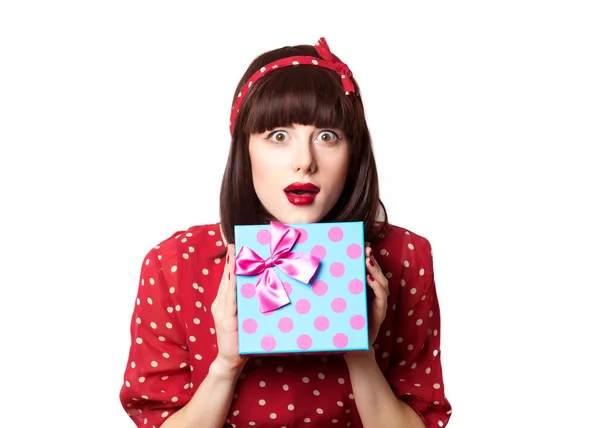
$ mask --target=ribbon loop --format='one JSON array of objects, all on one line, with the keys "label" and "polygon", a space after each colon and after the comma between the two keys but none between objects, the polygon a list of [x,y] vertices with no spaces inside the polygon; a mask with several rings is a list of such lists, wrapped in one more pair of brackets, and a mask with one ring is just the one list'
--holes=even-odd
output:
[{"label": "ribbon loop", "polygon": [[355,93],[355,87],[352,81],[352,72],[346,64],[338,59],[332,54],[328,45],[324,37],[321,37],[315,45],[317,52],[322,58],[333,66],[336,72],[340,75],[344,89],[347,95]]},{"label": "ribbon loop", "polygon": [[266,260],[262,258],[251,249],[246,247],[241,247],[235,262],[235,267],[234,271],[236,275],[259,275],[256,284],[256,294],[261,312],[269,312],[290,303],[289,297],[280,279],[273,268],[277,266],[287,275],[306,284],[310,283],[318,268],[320,260],[312,255],[291,251],[300,235],[299,231],[291,227],[275,222],[270,222],[271,232],[270,255]]}]

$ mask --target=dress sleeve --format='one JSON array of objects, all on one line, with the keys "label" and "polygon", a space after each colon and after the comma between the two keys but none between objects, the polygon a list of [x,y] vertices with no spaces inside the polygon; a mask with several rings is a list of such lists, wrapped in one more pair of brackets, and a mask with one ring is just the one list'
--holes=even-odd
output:
[{"label": "dress sleeve", "polygon": [[[174,294],[176,278],[176,273],[171,271],[168,258],[163,258],[162,264],[156,247],[147,254],[142,265],[137,297],[131,321],[131,342],[128,360],[120,393],[120,402],[137,427],[158,428],[163,422],[191,399],[191,377],[186,339],[186,329],[179,317],[180,308]],[[167,271],[169,284],[162,269],[164,264]]]},{"label": "dress sleeve", "polygon": [[431,246],[428,240],[422,238],[421,245],[415,245],[415,251],[420,250],[410,262],[404,262],[404,273],[395,312],[395,340],[392,346],[391,365],[388,380],[396,395],[414,409],[421,417],[427,428],[436,428],[445,427],[450,418],[451,406],[445,396],[440,355],[440,311],[435,286]]}]

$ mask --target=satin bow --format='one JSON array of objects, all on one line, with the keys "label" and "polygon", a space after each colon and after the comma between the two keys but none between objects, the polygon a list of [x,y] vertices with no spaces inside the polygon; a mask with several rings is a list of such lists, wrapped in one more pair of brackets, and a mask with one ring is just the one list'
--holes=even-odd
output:
[{"label": "satin bow", "polygon": [[355,87],[351,78],[352,73],[346,64],[338,59],[332,54],[328,45],[324,37],[321,37],[315,45],[318,55],[335,67],[337,73],[340,75],[342,83],[347,96],[356,92]]},{"label": "satin bow", "polygon": [[261,312],[267,312],[277,309],[290,303],[289,298],[283,284],[274,270],[273,266],[278,266],[285,274],[306,284],[310,282],[318,268],[320,260],[312,255],[296,252],[290,252],[300,235],[299,231],[289,226],[274,222],[270,222],[271,232],[270,255],[265,261],[251,249],[242,246],[235,261],[235,275],[259,275],[256,284],[256,294]]}]

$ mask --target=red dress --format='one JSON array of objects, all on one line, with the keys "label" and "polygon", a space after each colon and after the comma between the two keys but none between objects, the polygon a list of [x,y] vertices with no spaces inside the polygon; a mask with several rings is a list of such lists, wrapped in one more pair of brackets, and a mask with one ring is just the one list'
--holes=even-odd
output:
[{"label": "red dress", "polygon": [[[210,309],[222,276],[224,261],[219,257],[225,250],[218,224],[196,226],[176,233],[149,251],[142,264],[138,293],[131,323],[132,341],[120,396],[123,407],[138,427],[158,427],[172,414],[187,403],[203,380],[217,353],[214,325]],[[375,256],[390,285],[388,312],[374,346],[378,364],[396,395],[418,412],[429,428],[446,426],[451,414],[451,407],[445,396],[440,358],[440,315],[434,280],[431,247],[428,240],[401,227],[390,225],[385,237],[373,248]],[[327,427],[362,427],[352,392],[347,366],[342,356],[300,354],[292,357],[268,356],[249,359],[239,379],[225,426],[244,428],[253,426],[266,428]]]}]

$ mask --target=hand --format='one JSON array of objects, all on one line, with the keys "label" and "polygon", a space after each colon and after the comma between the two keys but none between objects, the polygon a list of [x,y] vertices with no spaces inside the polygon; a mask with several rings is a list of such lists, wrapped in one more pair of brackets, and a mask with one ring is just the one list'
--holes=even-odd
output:
[{"label": "hand", "polygon": [[390,293],[388,281],[374,257],[372,248],[368,246],[365,252],[366,257],[367,279],[367,283],[373,292],[369,310],[369,345],[372,346],[376,339],[381,325],[386,316],[388,304],[388,298]]},{"label": "hand", "polygon": [[228,244],[227,249],[226,262],[217,295],[211,306],[211,312],[214,320],[217,339],[218,352],[215,363],[220,365],[220,369],[235,371],[241,370],[248,359],[239,355],[238,336],[237,304],[236,299],[236,283],[234,271],[235,261],[235,248],[234,244]]}]

